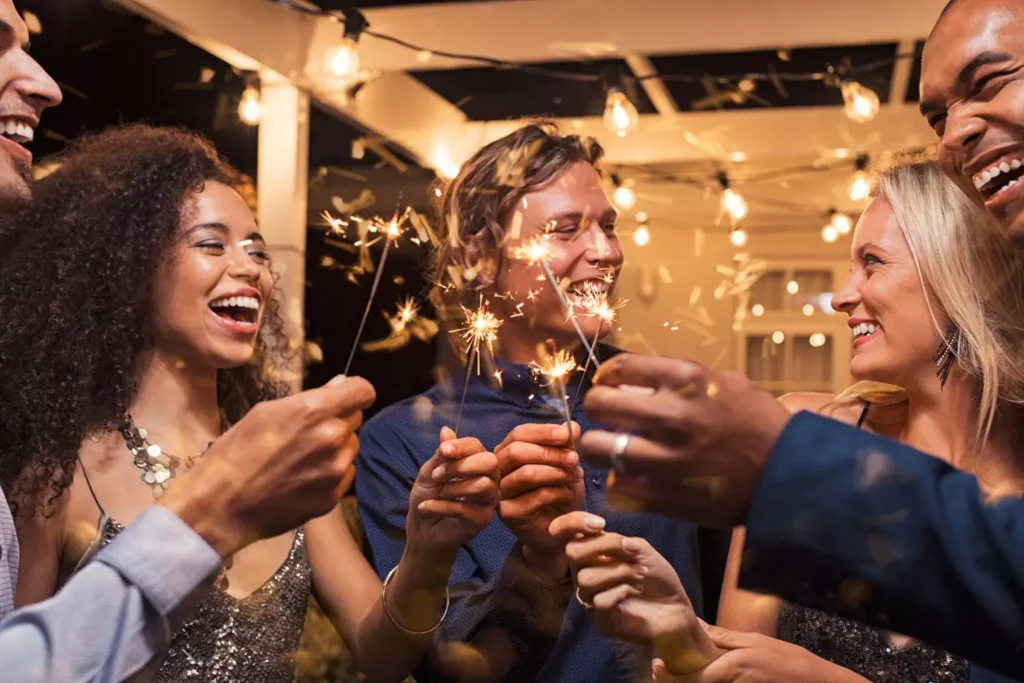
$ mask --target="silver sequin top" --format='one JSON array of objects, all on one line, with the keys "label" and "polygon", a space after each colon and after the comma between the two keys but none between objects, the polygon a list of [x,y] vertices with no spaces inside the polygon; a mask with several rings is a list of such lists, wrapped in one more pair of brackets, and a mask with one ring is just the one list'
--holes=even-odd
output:
[{"label": "silver sequin top", "polygon": [[[160,683],[291,683],[295,677],[293,656],[299,645],[311,588],[311,571],[307,557],[302,529],[296,532],[292,547],[285,561],[268,581],[248,596],[238,599],[220,590],[214,590],[206,597],[176,635],[154,680]],[[104,515],[99,546],[106,545],[125,529],[122,525]]]}]

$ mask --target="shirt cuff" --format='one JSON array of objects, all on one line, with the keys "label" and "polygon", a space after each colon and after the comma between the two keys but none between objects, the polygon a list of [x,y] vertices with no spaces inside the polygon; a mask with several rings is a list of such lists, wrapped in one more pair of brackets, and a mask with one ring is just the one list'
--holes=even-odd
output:
[{"label": "shirt cuff", "polygon": [[152,506],[147,508],[115,539],[98,554],[95,561],[102,562],[119,572],[128,583],[138,588],[155,610],[167,618],[199,589],[211,587],[222,566],[222,559],[208,544],[176,515],[162,507]]}]

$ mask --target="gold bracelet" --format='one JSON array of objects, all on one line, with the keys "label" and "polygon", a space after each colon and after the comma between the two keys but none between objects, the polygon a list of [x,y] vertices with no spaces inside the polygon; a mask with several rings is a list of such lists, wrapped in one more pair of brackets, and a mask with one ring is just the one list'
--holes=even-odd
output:
[{"label": "gold bracelet", "polygon": [[386,615],[393,625],[408,635],[416,636],[427,635],[437,630],[442,624],[449,610],[450,604],[450,595],[448,586],[445,587],[445,605],[444,610],[439,620],[435,626],[428,630],[424,631],[412,631],[400,624],[392,614],[388,606],[386,595],[388,586],[394,575],[397,569],[397,565],[387,575],[383,583],[381,600],[383,609]]}]

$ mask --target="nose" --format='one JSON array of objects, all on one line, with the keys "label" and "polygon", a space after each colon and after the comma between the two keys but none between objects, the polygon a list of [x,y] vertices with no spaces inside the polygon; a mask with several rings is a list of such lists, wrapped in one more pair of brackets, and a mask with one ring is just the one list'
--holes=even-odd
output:
[{"label": "nose", "polygon": [[243,248],[237,248],[232,251],[233,255],[229,265],[228,274],[233,278],[250,282],[257,282],[260,277],[260,268],[251,255]]},{"label": "nose", "polygon": [[947,116],[946,126],[941,141],[941,145],[946,152],[954,154],[962,160],[983,137],[987,129],[987,125],[984,119],[966,112],[958,112],[952,109]]},{"label": "nose", "polygon": [[850,316],[861,301],[859,289],[860,276],[855,272],[851,272],[842,286],[832,297],[831,305],[834,310],[842,312]]},{"label": "nose", "polygon": [[623,264],[623,253],[614,232],[609,234],[604,227],[595,222],[590,227],[587,234],[580,237],[587,240],[587,248],[586,255],[589,262],[598,266],[617,268]]},{"label": "nose", "polygon": [[58,105],[62,100],[62,94],[60,88],[50,75],[30,56],[23,52],[19,61],[18,72],[13,83],[19,95],[39,113],[48,108]]}]

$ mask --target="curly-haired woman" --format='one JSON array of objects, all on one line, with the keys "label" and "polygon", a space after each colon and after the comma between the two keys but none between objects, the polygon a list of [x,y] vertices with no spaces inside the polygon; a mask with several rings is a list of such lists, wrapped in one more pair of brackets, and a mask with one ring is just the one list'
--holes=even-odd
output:
[{"label": "curly-haired woman", "polygon": [[[4,349],[0,449],[14,445],[42,461],[32,489],[22,472],[0,471],[4,485],[49,493],[19,500],[22,562],[16,601],[22,605],[50,596],[67,576],[175,483],[175,474],[191,467],[214,439],[258,402],[286,394],[281,373],[288,352],[265,244],[246,204],[231,187],[232,175],[206,141],[186,132],[132,124],[80,140],[60,160],[60,169],[37,184],[34,203],[1,232],[0,348]],[[417,666],[430,644],[428,636],[446,609],[448,572],[459,547],[490,521],[497,500],[496,459],[474,439],[458,439],[443,429],[435,458],[425,466],[410,496],[405,554],[384,588],[358,550],[339,509],[285,536],[254,543],[233,557],[216,591],[206,597],[175,639],[156,679],[180,681],[289,681],[311,588],[367,673],[375,680],[400,680]],[[431,477],[442,460],[449,463],[445,477]]]}]

